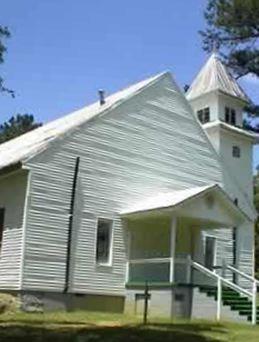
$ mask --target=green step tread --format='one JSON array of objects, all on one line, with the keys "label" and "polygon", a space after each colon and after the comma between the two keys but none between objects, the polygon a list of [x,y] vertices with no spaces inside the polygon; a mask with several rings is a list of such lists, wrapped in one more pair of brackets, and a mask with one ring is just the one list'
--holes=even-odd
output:
[{"label": "green step tread", "polygon": [[[231,289],[222,288],[222,299],[223,305],[228,306],[229,306],[232,311],[236,311],[238,312],[240,316],[247,316],[247,320],[251,321],[252,313],[252,302],[245,297],[241,297],[240,294]],[[217,289],[218,288],[209,286],[205,287],[199,287],[199,291],[202,293],[206,293],[208,297],[214,297],[215,300],[217,300]],[[259,305],[257,308],[257,324],[259,324]]]}]

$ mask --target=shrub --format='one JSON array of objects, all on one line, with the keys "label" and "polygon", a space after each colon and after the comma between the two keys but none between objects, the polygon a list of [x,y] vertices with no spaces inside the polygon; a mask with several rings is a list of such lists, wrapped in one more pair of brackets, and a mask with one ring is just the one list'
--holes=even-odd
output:
[{"label": "shrub", "polygon": [[2,314],[8,312],[13,312],[17,311],[18,307],[18,301],[16,297],[9,294],[0,293],[0,314]]}]

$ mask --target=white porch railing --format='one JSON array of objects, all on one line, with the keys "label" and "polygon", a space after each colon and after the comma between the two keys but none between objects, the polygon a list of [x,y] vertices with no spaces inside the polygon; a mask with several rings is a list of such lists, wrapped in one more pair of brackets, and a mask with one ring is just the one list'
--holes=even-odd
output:
[{"label": "white porch railing", "polygon": [[252,320],[253,324],[256,324],[257,308],[257,285],[259,285],[259,281],[253,277],[241,271],[230,265],[228,265],[225,267],[234,273],[237,274],[242,277],[251,282],[251,285],[252,291],[250,294],[252,298]]},{"label": "white porch railing", "polygon": [[[190,283],[191,277],[191,260],[188,254],[184,257],[178,257],[174,258],[170,257],[157,258],[135,259],[128,261],[126,269],[126,282],[142,281],[143,282],[147,281],[156,282],[167,282],[172,283],[176,281],[179,283]],[[149,265],[153,265],[150,273],[149,271]],[[159,271],[164,273],[160,275]],[[139,268],[139,270],[136,269]]]},{"label": "white porch railing", "polygon": [[171,278],[171,268],[172,258],[166,257],[164,258],[155,258],[137,259],[133,259],[127,262],[126,282],[143,282],[147,281],[152,282],[169,282]]},{"label": "white porch railing", "polygon": [[256,325],[257,307],[256,303],[257,295],[257,285],[259,285],[259,281],[252,277],[236,269],[232,266],[227,266],[228,269],[251,281],[253,285],[251,292],[210,270],[197,262],[191,260],[190,256],[186,255],[185,257],[178,257],[172,258],[168,257],[162,258],[157,258],[137,259],[128,261],[126,272],[126,283],[131,282],[154,282],[179,283],[183,283],[187,284],[191,283],[192,277],[192,269],[197,271],[213,280],[213,284],[217,287],[217,320],[221,320],[222,298],[222,286],[225,286],[235,291],[241,295],[249,298],[252,302],[252,323]]},{"label": "white porch railing", "polygon": [[[217,320],[219,321],[221,317],[222,295],[222,285],[225,285],[230,288],[244,296],[248,297],[252,302],[252,324],[256,324],[257,314],[257,308],[256,303],[257,291],[256,282],[258,282],[254,280],[255,287],[254,285],[252,293],[234,283],[226,279],[196,262],[192,261],[191,264],[193,268],[199,271],[204,274],[205,274],[214,279],[217,281]],[[235,272],[237,272],[241,275],[251,278],[253,277],[251,277],[238,270],[237,270],[230,266],[227,266],[232,268]]]}]

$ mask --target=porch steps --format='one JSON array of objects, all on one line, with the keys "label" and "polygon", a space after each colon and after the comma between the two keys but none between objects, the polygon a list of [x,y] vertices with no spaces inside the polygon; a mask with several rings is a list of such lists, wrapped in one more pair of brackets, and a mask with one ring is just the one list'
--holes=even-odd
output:
[{"label": "porch steps", "polygon": [[[240,294],[233,290],[225,287],[223,287],[222,292],[222,301],[224,306],[229,306],[232,311],[236,311],[238,312],[240,316],[246,316],[248,321],[251,321],[252,317],[252,303],[249,299],[245,297],[241,297]],[[213,297],[216,301],[217,299],[217,288],[212,286],[199,286],[199,291],[203,293],[206,293],[208,297]],[[259,324],[259,306],[257,306],[257,324]]]}]

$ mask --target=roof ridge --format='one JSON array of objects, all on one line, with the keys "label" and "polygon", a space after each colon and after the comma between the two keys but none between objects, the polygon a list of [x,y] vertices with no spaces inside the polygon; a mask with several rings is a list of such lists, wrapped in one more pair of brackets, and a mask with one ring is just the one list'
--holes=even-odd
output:
[{"label": "roof ridge", "polygon": [[138,82],[125,87],[110,95],[106,99],[106,103],[101,106],[98,100],[84,107],[73,112],[51,121],[38,128],[6,142],[0,145],[0,169],[4,167],[18,162],[27,159],[31,156],[35,155],[47,147],[48,143],[67,133],[71,130],[85,123],[98,115],[111,109],[125,101],[139,92],[145,89],[169,74],[167,71],[155,75]]}]

